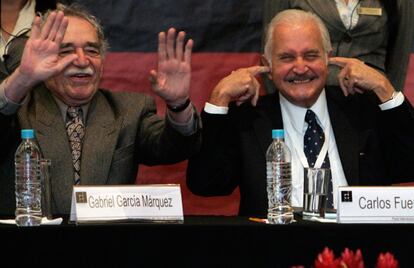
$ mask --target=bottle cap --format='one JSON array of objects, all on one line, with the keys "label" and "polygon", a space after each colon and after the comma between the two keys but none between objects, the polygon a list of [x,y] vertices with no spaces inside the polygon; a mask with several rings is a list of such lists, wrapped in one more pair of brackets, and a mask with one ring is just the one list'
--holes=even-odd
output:
[{"label": "bottle cap", "polygon": [[272,132],[272,137],[273,139],[278,138],[284,138],[284,130],[282,129],[273,129]]},{"label": "bottle cap", "polygon": [[34,138],[34,130],[32,129],[22,129],[21,132],[21,138],[24,139],[29,139]]}]

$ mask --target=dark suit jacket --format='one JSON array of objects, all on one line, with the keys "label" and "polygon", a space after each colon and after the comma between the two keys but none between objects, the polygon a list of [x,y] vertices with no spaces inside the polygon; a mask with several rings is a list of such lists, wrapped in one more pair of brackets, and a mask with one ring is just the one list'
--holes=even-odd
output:
[{"label": "dark suit jacket", "polygon": [[[198,150],[200,143],[200,129],[193,135],[186,137],[177,132],[170,124],[157,116],[155,102],[151,97],[136,93],[117,93],[99,89],[90,104],[86,120],[86,133],[83,141],[81,167],[81,184],[88,185],[119,184],[134,184],[139,164],[149,165],[174,163],[185,159]],[[0,214],[13,214],[15,209],[14,180],[14,153],[20,141],[20,128],[33,128],[39,145],[44,158],[52,159],[51,174],[53,206],[54,213],[68,214],[70,210],[72,188],[74,177],[70,147],[61,113],[54,99],[48,90],[42,86],[34,89],[26,103],[19,109],[18,113],[10,116],[0,115],[0,124],[1,128],[0,137]],[[199,118],[194,114],[198,124]]]},{"label": "dark suit jacket", "polygon": [[[189,159],[187,174],[187,185],[193,193],[204,196],[227,195],[232,193],[238,185],[241,197],[239,215],[266,215],[267,209],[267,202],[265,164],[265,153],[271,141],[271,129],[282,129],[283,125],[278,94],[270,94],[260,98],[256,107],[246,104],[239,107],[235,106],[230,106],[228,115],[213,115],[202,112],[203,128],[203,142],[201,153]],[[355,95],[345,98],[338,87],[327,87],[326,92],[329,113],[341,161],[349,185],[387,185],[392,182],[408,180],[414,181],[414,115],[412,106],[407,101],[397,108],[385,111],[379,109],[376,97],[372,94]]]},{"label": "dark suit jacket", "polygon": [[[353,30],[348,31],[339,16],[335,1],[331,0],[265,0],[264,7],[263,23],[265,29],[267,25],[276,14],[287,9],[299,9],[312,12],[319,16],[325,24],[329,32],[333,49],[332,56],[341,56],[345,57],[358,58],[373,67],[385,73],[397,90],[403,90],[408,66],[409,58],[414,40],[414,1],[410,0],[395,0],[398,12],[398,14],[388,14],[383,10],[383,16],[376,16],[360,15],[358,23]],[[338,68],[330,65],[330,73],[328,79],[328,85],[338,85],[337,78]],[[381,5],[378,0],[361,0],[361,7],[380,7]],[[397,21],[389,33],[387,23],[390,21],[388,15]]]}]

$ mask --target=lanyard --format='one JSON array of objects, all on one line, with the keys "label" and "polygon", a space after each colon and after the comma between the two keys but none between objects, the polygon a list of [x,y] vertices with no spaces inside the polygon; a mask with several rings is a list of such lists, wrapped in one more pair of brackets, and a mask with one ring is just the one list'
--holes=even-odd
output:
[{"label": "lanyard", "polygon": [[[324,160],[328,150],[329,139],[330,135],[330,128],[327,128],[324,132],[325,140],[314,166],[314,168],[319,168],[322,166],[323,160]],[[309,166],[308,161],[303,151],[303,148],[300,148],[299,145],[300,144],[297,139],[296,135],[291,135],[290,137],[292,141],[294,149],[295,149],[304,168],[308,168]],[[292,123],[289,121],[286,123],[289,124],[290,129],[294,129]]]}]

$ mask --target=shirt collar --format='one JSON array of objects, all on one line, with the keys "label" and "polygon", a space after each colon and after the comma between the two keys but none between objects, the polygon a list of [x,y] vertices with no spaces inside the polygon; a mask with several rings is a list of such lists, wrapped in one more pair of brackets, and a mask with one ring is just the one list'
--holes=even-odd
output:
[{"label": "shirt collar", "polygon": [[35,2],[37,2],[33,0],[31,1],[27,1],[26,5],[23,7],[19,13],[19,15],[13,34],[16,35],[22,30],[25,29],[31,29],[32,23],[35,17]]},{"label": "shirt collar", "polygon": [[[52,95],[58,106],[61,113],[63,119],[66,124],[67,121],[67,110],[69,106],[66,104],[53,94]],[[89,103],[88,103],[81,106],[80,107],[82,111],[82,120],[85,125],[86,125],[86,121],[89,105]]]},{"label": "shirt collar", "polygon": [[291,122],[292,126],[297,133],[302,133],[306,130],[307,124],[304,120],[307,109],[310,109],[317,115],[319,124],[321,125],[324,130],[327,126],[328,118],[327,107],[327,103],[326,98],[325,89],[323,89],[317,100],[310,108],[306,108],[295,105],[290,102],[279,92],[280,102],[281,108],[283,112],[287,114],[287,119]]}]

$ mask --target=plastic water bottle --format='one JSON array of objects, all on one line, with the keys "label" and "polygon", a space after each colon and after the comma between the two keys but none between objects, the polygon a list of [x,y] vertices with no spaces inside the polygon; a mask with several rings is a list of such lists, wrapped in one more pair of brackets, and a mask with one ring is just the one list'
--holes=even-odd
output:
[{"label": "plastic water bottle", "polygon": [[268,148],[266,154],[266,167],[267,183],[268,205],[268,221],[272,224],[287,224],[292,222],[293,218],[293,209],[291,205],[292,184],[291,169],[291,153],[284,141],[284,130],[280,129],[275,129],[271,131],[273,140]]},{"label": "plastic water bottle", "polygon": [[21,132],[22,141],[15,154],[15,185],[16,205],[15,218],[17,226],[36,226],[40,225],[42,216],[41,207],[41,183],[39,162],[41,158],[41,154],[34,137],[34,133],[33,129],[23,129]]}]

